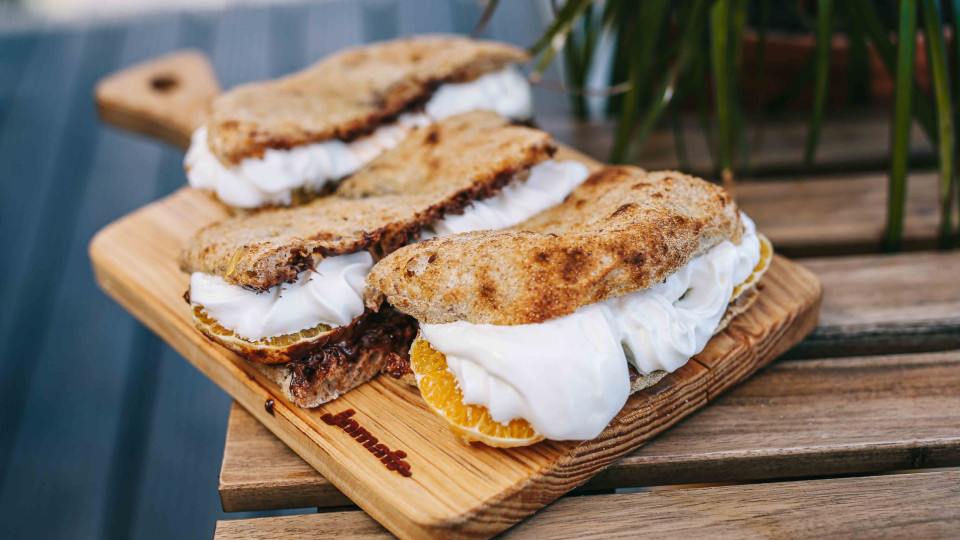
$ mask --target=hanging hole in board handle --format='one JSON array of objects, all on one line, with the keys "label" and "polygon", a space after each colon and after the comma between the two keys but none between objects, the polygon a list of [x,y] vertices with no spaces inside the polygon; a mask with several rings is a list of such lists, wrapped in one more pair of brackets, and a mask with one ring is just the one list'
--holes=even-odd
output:
[{"label": "hanging hole in board handle", "polygon": [[167,74],[160,74],[152,77],[150,81],[150,85],[156,92],[163,93],[167,93],[173,90],[178,86],[179,82],[175,75]]}]

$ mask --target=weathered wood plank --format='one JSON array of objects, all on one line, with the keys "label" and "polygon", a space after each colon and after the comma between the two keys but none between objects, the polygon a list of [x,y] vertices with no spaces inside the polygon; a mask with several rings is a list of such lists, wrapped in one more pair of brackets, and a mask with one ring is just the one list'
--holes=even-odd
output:
[{"label": "weathered wood plank", "polygon": [[239,405],[234,402],[231,408],[219,479],[219,491],[223,509],[228,512],[237,511],[317,506],[321,507],[353,504],[350,500]]},{"label": "weathered wood plank", "polygon": [[[807,177],[800,179],[745,182],[738,185],[735,194],[737,201],[772,241],[779,252],[794,256],[848,255],[880,251],[885,223],[887,192],[887,177],[883,172],[858,175],[841,175],[825,177]],[[905,223],[904,240],[906,250],[931,249],[935,248],[939,219],[937,177],[932,173],[916,173],[910,176]]]},{"label": "weathered wood plank", "polygon": [[825,292],[820,325],[815,332],[790,352],[790,357],[817,357],[928,351],[960,348],[960,263],[960,251],[865,256],[841,258],[807,259],[803,263],[816,273],[823,283]]},{"label": "weathered wood plank", "polygon": [[[752,149],[749,175],[758,177],[781,176],[794,177],[798,174],[883,170],[888,165],[890,121],[888,110],[868,110],[857,112],[848,111],[833,115],[823,123],[821,141],[815,161],[811,167],[803,166],[803,154],[809,127],[809,118],[796,116],[767,118],[762,126],[763,136],[758,146],[755,128],[748,130]],[[638,164],[649,169],[679,168],[708,177],[714,174],[710,151],[697,117],[689,114],[683,118],[682,123],[687,155],[686,168],[678,157],[671,129],[660,129],[654,132],[645,144],[638,159]],[[608,159],[614,132],[612,120],[593,120],[586,122],[573,121],[567,116],[538,116],[538,121],[543,128],[555,134],[558,139],[602,161]],[[921,129],[914,124],[911,140],[911,156],[919,163],[932,162],[933,156],[931,147]]]},{"label": "weathered wood plank", "polygon": [[[776,363],[596,476],[584,488],[598,489],[675,484],[764,479],[960,465],[960,394],[960,350],[942,353],[809,361],[787,361]],[[232,409],[220,477],[220,496],[226,511],[307,506],[334,506],[350,503],[331,484],[235,403]]]},{"label": "weathered wood plank", "polygon": [[[640,532],[658,538],[813,538],[836,537],[889,538],[928,538],[953,536],[960,527],[960,470],[934,472],[729,486],[564,498],[506,532],[502,538],[635,538]],[[221,521],[217,523],[215,538],[222,540],[260,538],[315,538],[318,531],[334,536],[390,537],[388,533],[362,511],[346,511],[261,519]]]}]

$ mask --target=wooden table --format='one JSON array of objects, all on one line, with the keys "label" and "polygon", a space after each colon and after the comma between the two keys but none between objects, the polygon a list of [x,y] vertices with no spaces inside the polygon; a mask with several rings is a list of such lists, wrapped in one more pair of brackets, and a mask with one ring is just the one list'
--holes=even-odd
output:
[{"label": "wooden table", "polygon": [[[820,327],[781,360],[625,458],[567,496],[504,533],[508,537],[616,537],[649,533],[668,538],[698,534],[710,537],[951,536],[960,531],[960,267],[960,252],[930,252],[936,224],[935,175],[919,173],[911,179],[907,235],[909,253],[890,255],[876,253],[882,231],[886,177],[882,171],[866,170],[850,173],[827,172],[799,178],[774,178],[739,185],[737,199],[782,252],[808,257],[799,261],[817,274],[825,287]],[[219,521],[216,538],[313,537],[317,532],[379,536],[390,535],[237,405],[231,411],[220,477],[221,502],[227,512],[316,506],[320,512],[286,517]],[[562,133],[597,129],[548,119]],[[877,129],[873,121],[858,121],[864,144],[877,142],[866,134]],[[847,144],[851,156],[863,156],[868,149]],[[792,130],[790,124],[776,124],[773,129]]]},{"label": "wooden table", "polygon": [[[955,341],[960,334],[960,289],[954,277],[960,274],[960,252],[927,253],[859,256],[804,260],[821,278],[825,291],[820,328],[792,353],[797,359],[781,360],[606,470],[578,490],[507,532],[506,536],[575,537],[629,535],[638,527],[670,538],[701,531],[713,536],[811,536],[853,534],[866,536],[941,535],[960,527],[960,401],[960,352]],[[351,502],[236,405],[231,414],[220,477],[221,501],[227,511],[293,507],[320,507],[321,514],[218,522],[218,538],[238,538],[254,534],[306,534],[315,531],[388,534],[358,509],[342,508]],[[613,488],[665,486],[637,492],[610,494]],[[938,275],[952,282],[936,288]]]}]

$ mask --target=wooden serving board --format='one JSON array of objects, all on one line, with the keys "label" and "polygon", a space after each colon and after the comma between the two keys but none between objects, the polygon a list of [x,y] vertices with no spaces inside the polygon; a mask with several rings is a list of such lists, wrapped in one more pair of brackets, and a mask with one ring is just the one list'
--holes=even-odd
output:
[{"label": "wooden serving board", "polygon": [[[227,216],[228,210],[208,196],[186,187],[107,226],[91,240],[90,255],[97,281],[104,290],[220,386],[299,455],[384,526],[401,537],[443,536],[476,537],[491,535],[505,529],[585,481],[619,457],[632,450],[766,364],[811,332],[817,323],[822,288],[813,273],[778,255],[760,285],[762,292],[756,304],[715,337],[697,357],[653,387],[635,394],[599,438],[583,442],[544,442],[525,448],[502,450],[462,443],[423,402],[415,389],[383,376],[318,409],[300,409],[284,401],[278,388],[244,360],[207,340],[193,326],[189,307],[182,297],[190,279],[175,263],[182,244],[201,227]],[[159,61],[133,75],[120,74],[97,89],[102,111],[107,119],[111,105],[100,93],[124,83],[136,103],[135,92],[156,90],[157,66],[166,79],[180,80],[175,67]],[[136,128],[138,116],[157,133],[184,135],[189,118],[164,123],[163,114],[143,116],[134,106],[121,114],[125,126]],[[375,453],[332,421],[336,414],[353,411],[351,418],[382,446]],[[561,148],[560,159],[580,159],[593,168],[599,164],[571,150]],[[176,92],[182,81],[172,87],[162,83],[164,93]]]}]

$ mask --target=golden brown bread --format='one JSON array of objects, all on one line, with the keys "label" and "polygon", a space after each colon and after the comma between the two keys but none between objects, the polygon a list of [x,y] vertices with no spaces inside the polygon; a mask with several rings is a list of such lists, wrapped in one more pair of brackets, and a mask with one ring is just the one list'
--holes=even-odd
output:
[{"label": "golden brown bread", "polygon": [[322,257],[368,249],[378,254],[391,251],[418,234],[421,227],[433,223],[445,214],[461,211],[470,201],[495,194],[514,175],[548,158],[556,149],[549,133],[510,124],[492,112],[477,111],[450,118],[414,132],[395,148],[383,154],[364,169],[346,180],[334,195],[295,208],[272,208],[234,217],[200,230],[181,252],[180,266],[186,272],[203,272],[222,276],[229,283],[262,289],[293,280],[299,272],[318,262]]},{"label": "golden brown bread", "polygon": [[223,94],[214,101],[208,124],[210,149],[228,167],[248,157],[261,157],[267,148],[282,149],[332,139],[349,140],[372,130],[400,113],[426,101],[441,83],[470,81],[483,74],[499,70],[508,64],[525,61],[529,55],[522,49],[498,42],[475,40],[460,36],[433,35],[394,40],[345,50],[333,55],[302,71],[281,79],[244,85]]},{"label": "golden brown bread", "polygon": [[592,175],[561,204],[505,231],[480,231],[434,239],[401,248],[380,261],[368,275],[368,306],[377,307],[383,294],[392,305],[422,322],[436,324],[461,320],[476,324],[516,325],[538,323],[572,313],[582,306],[653,286],[724,239],[739,242],[743,229],[737,206],[724,190],[701,179],[670,171],[648,173],[632,167],[608,167]]}]

